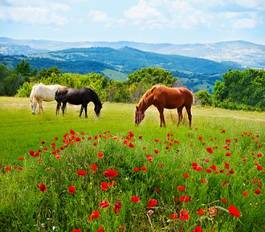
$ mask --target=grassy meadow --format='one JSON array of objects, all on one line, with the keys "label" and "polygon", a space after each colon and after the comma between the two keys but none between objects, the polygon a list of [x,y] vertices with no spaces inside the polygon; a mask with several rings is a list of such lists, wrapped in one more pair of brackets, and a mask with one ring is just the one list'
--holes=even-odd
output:
[{"label": "grassy meadow", "polygon": [[176,127],[176,111],[166,111],[166,128],[159,128],[159,116],[155,108],[148,109],[145,120],[138,128],[134,124],[134,104],[104,103],[100,118],[95,117],[92,104],[90,105],[87,119],[78,117],[80,108],[68,105],[66,115],[55,116],[55,103],[44,103],[44,113],[37,115],[31,115],[28,99],[0,97],[0,127],[1,131],[0,150],[0,231],[107,231],[196,231],[265,231],[265,199],[263,191],[265,160],[265,113],[226,110],[213,108],[193,107],[193,127],[188,129],[186,115],[184,125]]}]

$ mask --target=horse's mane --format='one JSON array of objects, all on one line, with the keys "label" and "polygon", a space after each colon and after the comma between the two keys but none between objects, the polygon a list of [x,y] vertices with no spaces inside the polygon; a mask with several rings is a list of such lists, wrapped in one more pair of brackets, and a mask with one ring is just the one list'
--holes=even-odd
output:
[{"label": "horse's mane", "polygon": [[144,94],[139,101],[138,105],[137,106],[139,106],[141,104],[145,103],[148,97],[153,93],[156,88],[162,86],[158,84],[153,86],[152,85],[151,89],[148,89]]},{"label": "horse's mane", "polygon": [[90,89],[89,90],[93,98],[95,99],[96,103],[97,104],[101,106],[102,106],[102,104],[97,94],[93,89],[89,88],[86,89]]}]

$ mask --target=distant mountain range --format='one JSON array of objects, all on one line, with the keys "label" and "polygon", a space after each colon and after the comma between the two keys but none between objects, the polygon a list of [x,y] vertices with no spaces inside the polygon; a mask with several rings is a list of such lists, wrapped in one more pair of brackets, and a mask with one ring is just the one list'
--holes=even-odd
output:
[{"label": "distant mountain range", "polygon": [[265,46],[243,41],[237,41],[223,42],[208,44],[186,44],[182,45],[170,44],[153,44],[130,42],[125,41],[121,42],[65,42],[41,40],[18,40],[2,37],[0,37],[0,62],[13,66],[18,63],[21,59],[27,59],[35,68],[48,68],[52,66],[56,66],[61,70],[65,72],[76,72],[80,73],[95,72],[100,72],[113,79],[126,79],[128,74],[140,68],[151,66],[164,68],[170,71],[175,75],[181,78],[181,83],[195,90],[202,89],[207,89],[211,90],[215,81],[221,77],[223,73],[231,69],[239,69],[247,67],[260,68],[265,68]]},{"label": "distant mountain range", "polygon": [[61,50],[73,48],[109,47],[110,48],[119,49],[125,47],[135,48],[139,50],[171,55],[178,55],[208,59],[213,60],[218,62],[223,61],[230,61],[235,62],[244,67],[265,68],[265,45],[256,44],[245,41],[230,41],[213,43],[197,44],[181,44],[159,43],[156,44],[152,43],[144,43],[124,41],[112,42],[90,42],[86,41],[82,42],[67,42],[43,40],[17,40],[0,36],[0,53],[6,55],[26,55],[43,52]]}]

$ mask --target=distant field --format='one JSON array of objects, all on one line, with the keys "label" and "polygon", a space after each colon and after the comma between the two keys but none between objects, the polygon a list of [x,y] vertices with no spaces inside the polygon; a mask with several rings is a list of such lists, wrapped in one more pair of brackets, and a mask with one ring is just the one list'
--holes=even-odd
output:
[{"label": "distant field", "polygon": [[1,132],[0,149],[0,232],[32,231],[79,232],[128,232],[180,232],[265,232],[265,222],[264,172],[265,164],[265,113],[233,111],[211,108],[193,107],[193,125],[191,130],[186,125],[176,126],[176,111],[167,111],[166,117],[167,127],[160,129],[158,115],[154,107],[147,111],[145,121],[138,127],[134,126],[134,104],[104,103],[101,118],[95,118],[92,105],[90,106],[88,119],[78,117],[79,107],[68,106],[66,116],[55,116],[55,102],[44,104],[44,114],[32,116],[27,99],[1,97],[0,102],[0,128]]},{"label": "distant field", "polygon": [[[109,103],[104,103],[101,115],[99,119],[95,118],[92,102],[89,107],[88,119],[78,117],[79,110],[79,106],[67,105],[67,112],[65,116],[60,115],[55,117],[55,102],[44,103],[44,113],[40,115],[32,115],[31,113],[28,99],[24,98],[0,97],[0,127],[2,139],[0,141],[0,160],[11,160],[22,155],[30,149],[36,147],[41,140],[46,140],[50,139],[54,136],[60,136],[71,129],[75,129],[79,131],[84,131],[90,133],[96,133],[101,131],[110,130],[119,134],[123,134],[129,130],[133,130],[150,138],[163,135],[170,130],[180,137],[190,130],[185,126],[175,127],[176,117],[174,110],[166,111],[166,116],[167,128],[159,128],[159,118],[158,113],[154,107],[147,110],[145,120],[139,127],[135,127],[134,122],[134,116],[135,104]],[[209,108],[193,107],[193,129],[196,128],[210,135],[221,128],[225,128],[231,133],[237,133],[244,130],[251,130],[257,133],[263,134],[265,129],[265,113],[253,112],[235,111],[213,108]]]}]

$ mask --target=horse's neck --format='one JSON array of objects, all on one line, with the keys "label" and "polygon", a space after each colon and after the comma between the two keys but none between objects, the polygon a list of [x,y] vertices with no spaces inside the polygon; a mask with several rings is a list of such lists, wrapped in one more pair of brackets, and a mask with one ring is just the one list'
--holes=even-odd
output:
[{"label": "horse's neck", "polygon": [[142,112],[145,112],[153,103],[153,95],[151,95],[141,101],[139,104],[139,106]]}]

